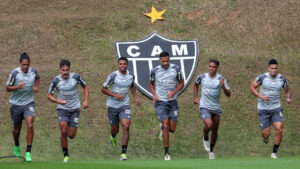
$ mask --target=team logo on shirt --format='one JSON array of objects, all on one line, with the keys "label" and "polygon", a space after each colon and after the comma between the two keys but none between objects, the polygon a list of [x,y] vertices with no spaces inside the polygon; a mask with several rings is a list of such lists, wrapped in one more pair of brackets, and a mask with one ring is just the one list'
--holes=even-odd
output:
[{"label": "team logo on shirt", "polygon": [[144,39],[136,41],[115,41],[115,49],[117,58],[124,56],[129,60],[128,70],[134,74],[135,78],[134,84],[138,89],[148,97],[152,98],[152,94],[149,87],[149,78],[151,69],[159,65],[159,54],[163,51],[167,51],[170,55],[171,63],[181,66],[181,70],[185,83],[184,87],[181,92],[187,87],[191,80],[196,68],[198,61],[198,57],[199,53],[198,48],[198,40],[174,40],[166,38],[154,32],[150,35]]}]

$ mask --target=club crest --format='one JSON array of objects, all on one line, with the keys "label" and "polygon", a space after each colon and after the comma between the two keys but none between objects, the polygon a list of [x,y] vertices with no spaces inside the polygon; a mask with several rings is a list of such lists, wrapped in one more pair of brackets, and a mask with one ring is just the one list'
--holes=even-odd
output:
[{"label": "club crest", "polygon": [[135,41],[115,41],[115,48],[117,59],[123,56],[129,60],[128,70],[134,74],[135,78],[134,84],[138,89],[148,97],[152,98],[152,94],[149,87],[149,83],[150,73],[151,69],[159,65],[159,54],[163,51],[167,51],[170,55],[171,63],[181,66],[181,70],[185,83],[184,88],[180,92],[180,93],[187,87],[191,80],[194,74],[198,61],[198,40],[174,40],[166,38],[154,32],[143,40]]}]

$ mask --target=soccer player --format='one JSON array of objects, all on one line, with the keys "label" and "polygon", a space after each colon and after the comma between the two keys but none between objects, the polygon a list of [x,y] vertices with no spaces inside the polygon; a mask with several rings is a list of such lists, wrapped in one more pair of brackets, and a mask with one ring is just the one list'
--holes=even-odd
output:
[{"label": "soccer player", "polygon": [[[48,99],[52,102],[57,103],[58,120],[61,131],[61,135],[60,139],[63,153],[64,154],[64,158],[63,162],[69,162],[68,145],[68,136],[70,139],[74,139],[77,129],[79,120],[80,108],[81,106],[78,89],[78,83],[83,87],[85,99],[82,106],[84,109],[88,108],[88,100],[89,92],[88,87],[86,83],[79,74],[70,72],[70,68],[71,64],[69,60],[61,60],[60,65],[60,72],[61,74],[57,76],[53,79],[48,92]],[[58,91],[57,99],[53,96],[56,90]]]},{"label": "soccer player", "polygon": [[36,69],[30,67],[30,57],[26,53],[22,53],[19,60],[20,62],[20,67],[15,68],[10,74],[8,79],[6,88],[7,92],[13,92],[13,94],[9,101],[11,104],[10,110],[11,116],[13,123],[14,128],[13,133],[15,144],[14,149],[14,153],[16,156],[20,156],[19,138],[22,126],[22,120],[25,119],[27,130],[26,135],[27,145],[27,149],[25,155],[25,159],[28,163],[32,161],[31,152],[32,144],[34,136],[34,132],[33,127],[35,111],[34,97],[33,93],[37,93],[38,91],[40,79],[39,75]]},{"label": "soccer player", "polygon": [[[277,153],[280,144],[282,139],[282,134],[284,123],[281,105],[280,100],[280,94],[281,88],[283,88],[287,96],[286,100],[289,105],[291,102],[291,92],[286,78],[278,73],[278,62],[274,59],[270,59],[268,67],[268,72],[260,75],[254,80],[250,87],[251,91],[258,99],[257,107],[258,109],[260,124],[262,133],[263,141],[264,143],[268,143],[268,138],[270,135],[270,127],[272,123],[275,131],[275,138],[274,142],[273,151],[271,154],[271,158],[276,159],[277,157],[276,153]],[[260,85],[260,93],[256,90]]]},{"label": "soccer player", "polygon": [[122,138],[122,150],[120,160],[127,160],[126,154],[129,138],[129,131],[131,120],[131,112],[129,104],[129,97],[128,92],[130,90],[138,106],[141,104],[141,103],[136,94],[136,89],[133,83],[134,81],[134,75],[130,73],[127,69],[128,65],[128,61],[126,57],[122,57],[118,59],[118,70],[110,74],[105,82],[103,83],[101,92],[108,96],[106,101],[108,116],[110,122],[111,128],[111,134],[110,138],[114,148],[116,145],[116,136],[119,131],[119,121],[123,129]]},{"label": "soccer player", "polygon": [[[222,111],[220,107],[220,100],[219,102],[221,90],[222,88],[226,96],[230,97],[231,93],[230,88],[225,78],[221,75],[217,73],[219,66],[219,61],[215,59],[211,59],[209,62],[208,73],[200,74],[197,78],[194,85],[194,104],[200,104],[199,107],[200,115],[204,123],[204,126],[203,130],[204,134],[203,143],[205,149],[209,155],[209,159],[215,159],[215,155],[213,151],[217,140],[218,134],[218,129],[220,118]],[[199,101],[198,94],[198,87],[201,83],[201,98]],[[209,133],[211,130],[211,141],[209,141]]]},{"label": "soccer player", "polygon": [[170,63],[170,57],[169,53],[165,51],[161,53],[159,58],[160,64],[151,70],[150,77],[149,86],[151,91],[153,95],[153,99],[154,105],[158,118],[161,123],[160,127],[162,131],[165,152],[164,157],[165,160],[171,160],[171,157],[169,153],[169,132],[174,133],[176,129],[176,125],[178,114],[178,105],[176,99],[179,93],[178,93],[184,86],[184,81],[182,75],[180,66]]}]

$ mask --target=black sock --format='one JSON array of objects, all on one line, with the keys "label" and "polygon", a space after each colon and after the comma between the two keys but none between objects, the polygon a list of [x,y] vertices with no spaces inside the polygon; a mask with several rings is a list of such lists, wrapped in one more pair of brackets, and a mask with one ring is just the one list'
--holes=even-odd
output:
[{"label": "black sock", "polygon": [[111,134],[111,135],[114,139],[116,136],[116,134],[112,133]]},{"label": "black sock", "polygon": [[168,154],[169,152],[169,147],[164,147],[165,151],[165,154]]},{"label": "black sock", "polygon": [[126,154],[127,149],[127,145],[122,145],[122,154]]},{"label": "black sock", "polygon": [[31,152],[31,149],[32,145],[27,145],[27,149],[26,152]]},{"label": "black sock", "polygon": [[204,140],[207,141],[209,140],[209,137],[208,136],[204,136]]},{"label": "black sock", "polygon": [[15,139],[14,142],[15,140],[15,146],[19,146],[19,139]]},{"label": "black sock", "polygon": [[274,143],[273,149],[273,153],[277,153],[279,146],[280,145],[275,145]]},{"label": "black sock", "polygon": [[64,156],[65,158],[65,156],[69,156],[68,152],[68,148],[62,148]]},{"label": "black sock", "polygon": [[214,152],[213,151],[215,144],[210,144],[210,152]]}]

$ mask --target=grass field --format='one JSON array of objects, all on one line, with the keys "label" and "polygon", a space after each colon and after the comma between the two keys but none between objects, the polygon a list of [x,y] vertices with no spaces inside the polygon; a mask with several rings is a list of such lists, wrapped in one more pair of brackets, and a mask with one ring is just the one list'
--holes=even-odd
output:
[{"label": "grass field", "polygon": [[142,169],[140,168],[147,169],[298,169],[300,164],[299,157],[282,158],[274,160],[267,158],[259,158],[255,157],[249,158],[222,158],[222,157],[215,160],[210,160],[201,158],[199,159],[177,159],[175,158],[170,161],[165,161],[156,159],[152,159],[148,160],[142,159],[141,160],[135,159],[126,161],[112,160],[85,160],[73,161],[69,163],[63,163],[59,161],[35,161],[31,163],[18,162],[8,161],[4,162],[0,161],[0,169],[16,169],[14,168],[22,169],[58,169],[56,168],[62,169],[66,168],[71,169]]},{"label": "grass field", "polygon": [[[300,166],[296,157],[300,157],[300,37],[300,0],[294,0],[179,0],[175,1],[165,0],[13,0],[0,0],[0,103],[0,156],[11,154],[13,149],[12,124],[9,111],[9,98],[12,94],[5,91],[6,82],[10,71],[19,65],[18,60],[21,52],[27,52],[31,58],[31,66],[37,69],[41,77],[39,93],[35,94],[36,108],[36,115],[34,124],[35,136],[32,149],[33,163],[28,164],[0,161],[0,169],[31,167],[43,168],[56,166],[93,167],[121,165],[125,167],[146,165],[153,168],[174,167],[204,167],[209,166],[217,168],[233,167],[240,168],[248,166],[254,168],[282,168]],[[131,98],[132,120],[130,139],[128,150],[129,161],[121,164],[117,159],[121,153],[120,140],[121,133],[118,134],[116,151],[111,148],[109,140],[109,124],[105,102],[106,96],[100,92],[101,85],[109,74],[117,69],[114,42],[140,40],[155,31],[169,39],[199,39],[199,62],[191,83],[178,98],[179,114],[177,129],[170,139],[170,152],[174,160],[167,162],[159,160],[132,160],[142,158],[161,159],[164,144],[158,140],[159,124],[151,100],[139,92],[137,93],[142,102],[141,107],[137,107]],[[56,105],[47,100],[47,94],[51,79],[59,74],[58,62],[65,58],[71,61],[71,70],[79,73],[87,81],[90,91],[89,109],[81,111],[79,126],[76,138],[69,141],[69,152],[72,159],[87,158],[88,162],[73,162],[67,165],[60,163],[63,156],[59,141],[60,131],[57,121]],[[284,158],[272,162],[269,158],[273,144],[274,130],[267,146],[261,139],[256,105],[258,100],[250,92],[249,88],[252,81],[260,74],[267,71],[267,61],[272,58],[279,60],[279,72],[288,79],[292,93],[292,104],[287,105],[282,91],[282,104],[285,121],[282,143],[277,156]],[[211,58],[218,58],[221,64],[219,72],[227,79],[233,94],[229,99],[222,93],[220,101],[223,112],[220,125],[218,141],[214,151],[221,157],[214,161],[208,161],[206,156],[196,159],[201,154],[205,154],[202,145],[202,124],[197,107],[193,103],[193,82],[198,74],[208,71],[207,61]],[[153,4],[158,11],[166,9],[163,20],[151,24],[151,20],[142,14],[150,12]],[[25,135],[26,128],[23,124],[20,140],[22,156],[26,148]],[[83,96],[80,88],[81,99]]]}]

